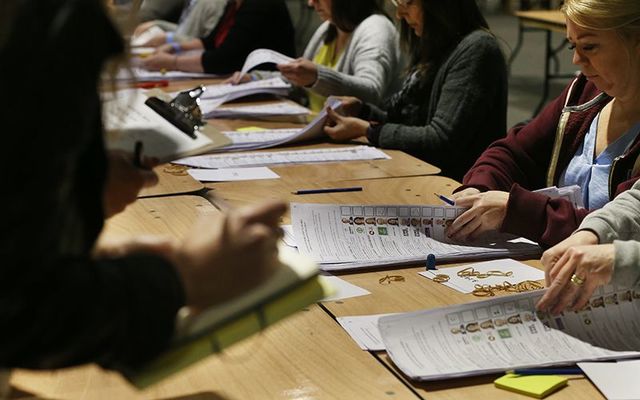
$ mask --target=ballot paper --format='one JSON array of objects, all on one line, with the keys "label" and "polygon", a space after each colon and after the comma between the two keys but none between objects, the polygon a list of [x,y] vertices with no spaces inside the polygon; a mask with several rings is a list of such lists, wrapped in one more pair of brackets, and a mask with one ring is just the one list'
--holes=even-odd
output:
[{"label": "ballot paper", "polygon": [[246,59],[241,71],[242,74],[246,74],[248,72],[252,69],[260,65],[265,64],[280,64],[289,63],[293,61],[294,59],[273,50],[267,49],[258,49],[251,52]]},{"label": "ballot paper", "polygon": [[292,102],[280,102],[271,104],[267,104],[243,106],[231,106],[219,107],[213,103],[207,103],[207,101],[202,101],[200,107],[206,119],[217,118],[261,119],[280,116],[295,117],[303,117],[310,114],[310,110],[307,108]]},{"label": "ballot paper", "polygon": [[171,81],[175,80],[204,79],[210,79],[220,77],[217,75],[191,72],[171,71],[150,71],[140,68],[121,68],[116,75],[114,79],[118,82],[156,81],[166,80]]},{"label": "ballot paper", "polygon": [[557,316],[535,311],[535,305],[544,294],[543,290],[493,298],[487,300],[381,318],[379,322],[380,333],[388,354],[399,369],[412,379],[428,381],[502,372],[509,370],[552,366],[571,365],[577,362],[640,357],[640,311],[640,292],[621,287],[606,286],[598,289],[590,300],[588,307],[578,312],[569,311]]},{"label": "ballot paper", "polygon": [[536,193],[543,194],[552,198],[562,198],[572,203],[575,208],[584,208],[584,204],[583,193],[580,186],[575,185],[568,186],[559,188],[555,186],[545,188],[533,191]]},{"label": "ballot paper", "polygon": [[280,177],[270,169],[265,167],[257,167],[255,168],[235,168],[213,169],[191,169],[187,172],[195,179],[202,182],[226,182],[252,180],[279,179]]},{"label": "ballot paper", "polygon": [[[314,139],[324,135],[323,129],[328,117],[326,109],[323,109],[312,121],[303,128],[299,129],[279,129],[248,132],[223,132],[233,143],[220,149],[219,152],[242,151],[254,150],[273,147],[280,145]],[[335,99],[329,102],[328,107],[334,109],[338,108],[341,104],[340,100]]]},{"label": "ballot paper", "polygon": [[634,361],[604,362],[599,363],[585,362],[577,364],[583,371],[591,381],[608,400],[635,400],[640,399],[640,368],[640,360],[632,360]]},{"label": "ballot paper", "polygon": [[264,152],[220,154],[191,157],[173,161],[177,164],[200,168],[216,168],[247,167],[277,165],[308,164],[313,163],[340,162],[362,160],[389,159],[390,157],[380,150],[369,146],[354,146],[334,149],[322,149]]},{"label": "ballot paper", "polygon": [[388,314],[367,315],[359,316],[349,316],[336,318],[337,321],[358,345],[362,350],[375,351],[384,351],[385,349],[378,326],[380,318],[399,314],[392,313]]},{"label": "ballot paper", "polygon": [[138,47],[143,46],[152,39],[165,33],[163,29],[156,25],[153,25],[148,29],[144,31],[140,34],[132,37],[131,40],[131,47]]},{"label": "ballot paper", "polygon": [[[506,282],[516,285],[521,282],[529,280],[536,281],[544,279],[544,272],[520,262],[510,259],[499,259],[478,263],[466,264],[461,266],[442,268],[420,272],[419,274],[429,279],[433,279],[437,275],[447,275],[450,279],[442,284],[463,293],[471,293],[475,290],[475,285],[497,285]],[[485,278],[479,278],[475,276],[459,276],[458,273],[469,268],[473,268],[476,272],[485,273],[492,271],[496,271],[506,273],[510,276],[489,276]]]},{"label": "ballot paper", "polygon": [[202,100],[214,100],[226,102],[234,100],[239,98],[256,94],[265,94],[286,95],[292,86],[279,77],[274,78],[252,81],[235,85],[231,84],[225,84],[209,85],[205,86],[205,91],[201,97]]},{"label": "ballot paper", "polygon": [[326,271],[372,267],[406,265],[425,261],[428,254],[434,254],[438,260],[445,262],[510,257],[530,257],[540,255],[541,249],[535,244],[513,242],[507,241],[475,244],[472,246],[448,243],[445,233],[446,227],[466,209],[460,207],[415,205],[373,205],[309,204],[291,203],[291,217],[295,237],[299,245],[299,251],[320,264],[320,268]]}]

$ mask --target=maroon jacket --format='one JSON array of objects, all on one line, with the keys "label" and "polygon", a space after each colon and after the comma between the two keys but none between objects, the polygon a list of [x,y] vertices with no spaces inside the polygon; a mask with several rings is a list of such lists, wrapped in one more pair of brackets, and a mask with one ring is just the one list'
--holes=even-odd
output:
[{"label": "maroon jacket", "polygon": [[[557,185],[560,174],[564,171],[584,139],[594,118],[612,98],[601,92],[581,74],[574,82],[570,85],[534,119],[527,124],[514,127],[505,138],[494,142],[480,157],[463,179],[463,186],[456,191],[472,186],[482,191],[494,190],[509,191],[510,195],[505,218],[500,231],[519,235],[538,242],[542,247],[550,247],[569,236],[591,210],[574,208],[570,202],[564,199],[554,199],[530,191]],[[621,192],[629,189],[640,176],[640,135],[631,146],[628,152],[614,160],[609,177],[609,191],[612,199]]]}]

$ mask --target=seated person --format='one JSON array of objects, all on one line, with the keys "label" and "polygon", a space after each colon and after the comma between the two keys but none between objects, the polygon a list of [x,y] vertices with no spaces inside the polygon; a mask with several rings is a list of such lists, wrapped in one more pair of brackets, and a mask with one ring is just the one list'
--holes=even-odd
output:
[{"label": "seated person", "polygon": [[[0,253],[3,261],[0,267],[0,319],[4,327],[0,332],[0,368],[52,369],[92,362],[114,369],[140,366],[165,350],[173,336],[177,312],[185,305],[197,311],[237,296],[259,284],[275,270],[279,218],[286,208],[281,203],[271,203],[223,217],[206,217],[181,243],[159,238],[144,238],[110,247],[96,248],[96,242],[106,218],[134,199],[140,187],[155,182],[154,173],[133,167],[131,157],[113,152],[108,158],[103,145],[100,102],[96,87],[106,58],[123,51],[123,44],[105,13],[103,0],[5,0],[0,20],[0,90],[12,96],[1,96],[0,114],[5,137],[6,162],[12,165],[41,165],[38,171],[17,167],[4,175],[0,207],[4,211]],[[33,94],[44,87],[56,94],[57,100],[38,110],[38,117],[46,124],[24,123],[33,119],[33,110],[24,106],[33,101]],[[36,73],[42,66],[39,57],[46,57],[48,74]]]},{"label": "seated person", "polygon": [[[619,193],[629,188],[640,175],[637,165],[640,148],[640,73],[640,2],[608,0],[567,0],[562,8],[567,18],[567,37],[574,52],[573,62],[581,68],[582,74],[576,79],[530,123],[513,128],[506,138],[492,144],[464,177],[462,186],[454,196],[457,205],[471,208],[454,221],[448,233],[453,239],[461,240],[472,239],[487,231],[496,230],[525,237],[547,247],[554,245],[571,234],[590,210],[600,208]],[[551,186],[566,186],[577,185],[581,187],[586,209],[577,209],[566,199],[554,199],[531,191]]]},{"label": "seated person", "polygon": [[[324,22],[316,31],[310,40],[302,57],[288,64],[282,64],[277,66],[282,76],[295,85],[307,88],[311,110],[317,112],[323,108],[327,95],[352,95],[377,104],[392,90],[396,89],[397,78],[400,74],[400,57],[397,47],[398,38],[396,28],[379,5],[377,0],[310,0],[309,3]],[[235,83],[270,77],[274,75],[263,71],[253,71],[250,76],[240,77],[238,72],[229,80]]]},{"label": "seated person", "polygon": [[188,0],[177,23],[158,19],[142,23],[134,30],[133,39],[154,27],[160,27],[164,32],[159,33],[151,38],[146,42],[141,44],[142,47],[157,47],[164,44],[190,40],[196,38],[208,36],[220,20],[227,4],[227,0]]},{"label": "seated person", "polygon": [[588,215],[583,221],[578,231],[543,254],[542,263],[546,270],[546,283],[549,289],[538,305],[539,309],[558,314],[566,309],[579,310],[584,307],[596,288],[602,285],[611,284],[621,287],[635,288],[640,284],[640,181],[637,181],[632,188],[618,196],[602,208]]},{"label": "seated person", "polygon": [[185,5],[185,1],[191,1],[189,0],[142,0],[139,11],[136,16],[139,21],[146,22],[156,20],[177,21],[183,10]]},{"label": "seated person", "polygon": [[459,179],[491,142],[504,135],[506,130],[507,72],[504,57],[494,36],[490,33],[486,22],[474,0],[396,0],[397,16],[401,19],[401,39],[410,58],[410,68],[401,90],[386,100],[381,110],[354,98],[342,98],[344,116],[329,110],[331,122],[324,130],[333,140],[344,141],[366,135],[370,143],[379,147],[402,150],[441,168],[444,175]]},{"label": "seated person", "polygon": [[230,74],[241,68],[250,52],[259,48],[268,48],[292,57],[295,51],[293,26],[284,0],[229,0],[222,17],[210,35],[201,39],[195,39],[183,42],[177,42],[159,47],[156,53],[142,60],[142,67],[151,70],[174,70],[192,72],[204,72],[214,74]]}]

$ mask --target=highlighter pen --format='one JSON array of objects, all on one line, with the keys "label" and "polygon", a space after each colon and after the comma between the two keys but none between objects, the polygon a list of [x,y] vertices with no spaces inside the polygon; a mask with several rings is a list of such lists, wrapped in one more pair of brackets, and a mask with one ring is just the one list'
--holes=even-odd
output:
[{"label": "highlighter pen", "polygon": [[506,371],[508,373],[520,375],[574,375],[583,374],[583,371],[579,368],[533,368],[531,369],[518,369]]},{"label": "highlighter pen", "polygon": [[436,196],[442,201],[451,206],[455,206],[455,201],[444,196],[440,194],[436,193],[433,194]]},{"label": "highlighter pen", "polygon": [[335,188],[313,189],[301,189],[291,193],[297,195],[316,194],[333,193],[350,192],[361,191],[364,189],[361,187],[344,187],[342,188]]}]

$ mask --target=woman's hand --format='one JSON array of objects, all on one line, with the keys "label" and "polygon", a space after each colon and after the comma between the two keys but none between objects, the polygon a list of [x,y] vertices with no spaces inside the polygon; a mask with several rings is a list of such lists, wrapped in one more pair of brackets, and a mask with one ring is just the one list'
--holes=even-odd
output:
[{"label": "woman's hand", "polygon": [[123,151],[112,151],[107,154],[108,160],[108,166],[107,177],[103,197],[105,218],[108,218],[124,210],[126,206],[134,202],[142,188],[155,185],[158,181],[158,176],[150,169],[159,164],[154,158],[143,157],[142,164],[144,170],[133,165],[133,155]]},{"label": "woman's hand", "polygon": [[244,74],[239,71],[235,71],[232,76],[223,81],[223,84],[228,84],[237,85],[237,84],[250,82],[252,80],[250,75],[248,74]]},{"label": "woman's hand", "polygon": [[602,245],[583,245],[566,248],[562,255],[551,266],[545,265],[547,269],[547,291],[537,305],[538,309],[556,315],[567,309],[576,311],[585,307],[596,288],[609,283],[612,277],[614,268],[615,251],[613,243]]},{"label": "woman's hand", "polygon": [[139,36],[146,31],[155,25],[155,21],[148,21],[140,24],[136,27],[132,36],[135,37]]},{"label": "woman's hand", "polygon": [[467,188],[463,190],[452,194],[450,198],[455,201],[461,198],[462,198],[481,193],[479,189],[473,188]]},{"label": "woman's hand", "polygon": [[347,96],[329,96],[325,103],[325,107],[329,107],[330,103],[331,103],[337,100],[341,102],[341,104],[338,108],[342,115],[349,117],[354,117],[359,115],[363,104],[361,100],[355,97]]},{"label": "woman's hand", "polygon": [[287,64],[278,64],[277,67],[285,79],[297,86],[306,87],[312,86],[318,80],[318,67],[312,62],[303,58],[299,58]]},{"label": "woman's hand", "polygon": [[509,198],[509,193],[500,191],[490,191],[482,193],[474,193],[475,189],[467,189],[470,195],[461,195],[464,191],[460,193],[455,198],[455,205],[461,207],[469,207],[469,209],[455,219],[450,227],[446,231],[448,237],[458,241],[465,241],[477,239],[482,234],[486,232],[498,230],[502,224],[506,215],[507,205]]},{"label": "woman's hand", "polygon": [[328,123],[324,128],[324,132],[332,139],[336,141],[346,141],[360,137],[365,136],[370,125],[369,122],[353,117],[346,117],[339,114],[329,107],[327,107]]},{"label": "woman's hand", "polygon": [[254,207],[242,209],[225,216],[220,215],[202,219],[185,239],[176,253],[175,264],[184,284],[188,306],[197,311],[229,300],[257,286],[270,277],[279,265],[277,257],[277,242],[282,234],[279,224],[281,216],[286,210],[286,204],[278,202],[270,202]]},{"label": "woman's hand", "polygon": [[171,70],[177,70],[177,55],[161,52],[157,52],[142,59],[140,63],[141,67],[145,69],[150,71]]}]

